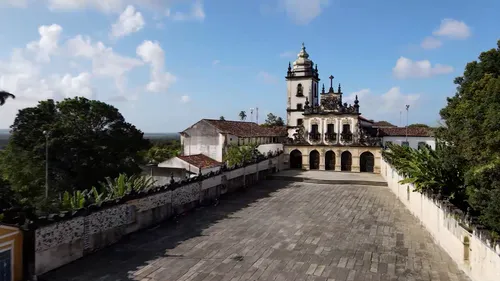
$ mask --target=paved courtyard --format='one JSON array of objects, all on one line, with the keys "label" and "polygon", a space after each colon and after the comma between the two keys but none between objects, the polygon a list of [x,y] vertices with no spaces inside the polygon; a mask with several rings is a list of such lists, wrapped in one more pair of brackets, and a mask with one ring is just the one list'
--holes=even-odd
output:
[{"label": "paved courtyard", "polygon": [[433,243],[430,236],[387,188],[382,186],[316,184],[271,180],[262,182],[248,190],[234,194],[220,201],[218,206],[205,207],[180,218],[177,223],[171,222],[133,235],[118,244],[65,266],[44,276],[45,280],[142,280],[146,281],[159,280],[213,280],[337,280],[361,281],[368,280],[467,280],[445,252]]}]

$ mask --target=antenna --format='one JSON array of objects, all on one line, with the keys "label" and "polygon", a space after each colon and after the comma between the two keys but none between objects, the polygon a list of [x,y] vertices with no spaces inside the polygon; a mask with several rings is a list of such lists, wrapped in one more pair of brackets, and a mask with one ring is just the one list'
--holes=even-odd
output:
[{"label": "antenna", "polygon": [[253,122],[253,116],[254,108],[250,108],[250,113],[251,115],[250,122]]}]

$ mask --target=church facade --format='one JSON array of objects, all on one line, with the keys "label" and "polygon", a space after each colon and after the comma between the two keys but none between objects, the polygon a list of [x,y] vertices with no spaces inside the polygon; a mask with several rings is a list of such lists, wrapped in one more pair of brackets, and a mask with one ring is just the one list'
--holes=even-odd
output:
[{"label": "church facade", "polygon": [[373,121],[361,116],[359,102],[357,95],[354,104],[346,104],[342,99],[343,95],[340,84],[334,89],[333,76],[329,77],[329,88],[326,92],[324,84],[320,90],[319,83],[320,79],[317,67],[309,57],[304,44],[293,65],[289,64],[286,77],[287,85],[287,121],[288,139],[284,150],[287,155],[290,168],[309,170],[321,170],[367,172],[380,173],[380,167],[382,140],[379,129],[373,126]]}]

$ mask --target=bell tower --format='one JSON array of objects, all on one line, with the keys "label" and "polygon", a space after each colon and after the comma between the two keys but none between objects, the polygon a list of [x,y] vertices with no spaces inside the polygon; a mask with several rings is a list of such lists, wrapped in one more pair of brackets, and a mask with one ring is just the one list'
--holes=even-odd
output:
[{"label": "bell tower", "polygon": [[314,64],[312,60],[309,59],[309,55],[303,42],[301,50],[298,54],[296,59],[293,64],[289,63],[286,79],[287,83],[287,125],[289,129],[289,137],[291,137],[295,131],[296,127],[302,124],[304,108],[307,99],[310,105],[317,105],[319,102],[319,78],[317,65]]}]

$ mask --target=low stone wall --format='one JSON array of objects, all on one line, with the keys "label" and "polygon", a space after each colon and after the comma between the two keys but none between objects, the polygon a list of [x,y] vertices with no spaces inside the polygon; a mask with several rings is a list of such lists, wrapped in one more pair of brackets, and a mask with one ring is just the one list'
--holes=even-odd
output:
[{"label": "low stone wall", "polygon": [[500,245],[492,243],[481,234],[482,232],[464,224],[459,217],[455,215],[446,203],[417,192],[412,192],[413,186],[406,184],[399,184],[399,181],[403,179],[388,163],[382,160],[381,173],[386,180],[390,189],[411,212],[414,216],[418,218],[432,236],[437,244],[441,246],[451,257],[461,269],[474,281],[496,281],[500,280]]},{"label": "low stone wall", "polygon": [[223,194],[244,187],[249,186],[260,179],[264,179],[267,174],[283,169],[283,153],[275,157],[237,169],[220,173],[203,179],[180,186],[172,190],[167,190],[137,199],[127,201],[120,204],[40,227],[35,230],[35,274],[40,275],[119,241],[123,236],[156,224],[176,214],[184,212],[204,203],[209,202]]}]

